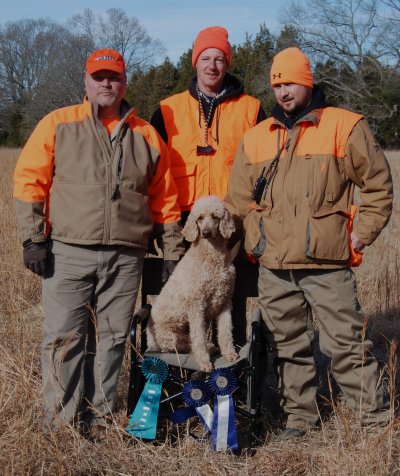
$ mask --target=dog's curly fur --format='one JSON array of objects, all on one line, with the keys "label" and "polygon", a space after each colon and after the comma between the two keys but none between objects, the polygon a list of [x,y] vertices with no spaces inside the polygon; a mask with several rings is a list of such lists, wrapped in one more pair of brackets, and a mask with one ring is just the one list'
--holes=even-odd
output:
[{"label": "dog's curly fur", "polygon": [[228,240],[235,230],[234,222],[222,200],[214,196],[208,196],[199,199],[195,202],[182,233],[187,241],[192,242],[191,246],[179,263],[163,288],[152,309],[147,329],[148,349],[166,352],[193,353],[202,371],[212,371],[207,339],[207,333],[213,320],[217,322],[217,340],[222,355],[229,361],[235,361],[237,358],[232,339],[231,301],[236,273],[227,246]]}]

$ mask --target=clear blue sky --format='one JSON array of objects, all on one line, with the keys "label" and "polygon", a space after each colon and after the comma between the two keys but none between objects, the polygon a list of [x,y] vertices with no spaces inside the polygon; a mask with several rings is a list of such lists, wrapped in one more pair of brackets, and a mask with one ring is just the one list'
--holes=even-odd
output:
[{"label": "clear blue sky", "polygon": [[112,2],[101,0],[0,0],[1,4],[0,24],[4,24],[8,21],[15,21],[28,18],[35,19],[40,17],[49,18],[58,22],[62,23],[74,14],[83,12],[85,8],[90,8],[96,13],[105,13],[108,8],[119,8],[125,11],[128,16],[136,17],[144,27],[152,38],[161,40],[166,48],[167,54],[173,62],[176,62],[181,54],[191,47],[196,34],[203,28],[213,25],[220,25],[227,28],[231,44],[239,44],[244,41],[246,32],[254,36],[259,30],[259,25],[264,22],[273,34],[280,31],[280,20],[282,9],[289,6],[291,0],[204,0],[195,3],[190,0],[116,0]]}]

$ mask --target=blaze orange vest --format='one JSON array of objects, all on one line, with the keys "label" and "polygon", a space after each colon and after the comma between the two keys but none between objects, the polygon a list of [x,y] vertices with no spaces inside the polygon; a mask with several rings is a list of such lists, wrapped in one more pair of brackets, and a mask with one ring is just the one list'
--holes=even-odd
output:
[{"label": "blaze orange vest", "polygon": [[223,199],[227,191],[229,174],[238,145],[245,131],[256,125],[260,104],[258,100],[245,94],[222,102],[216,108],[211,125],[208,130],[208,144],[213,147],[214,151],[211,155],[198,155],[196,146],[204,146],[204,124],[199,108],[199,102],[186,91],[163,100],[160,104],[168,138],[168,147],[170,155],[172,173],[174,177],[178,191],[178,201],[183,211],[190,209],[197,198],[208,195],[216,195]]},{"label": "blaze orange vest", "polygon": [[[283,149],[280,158],[283,159],[287,153],[287,150],[292,150],[297,157],[307,157],[308,155],[331,156],[342,159],[345,155],[345,150],[348,138],[355,125],[363,116],[347,110],[328,107],[324,109],[313,111],[311,115],[321,116],[323,113],[323,121],[318,120],[318,124],[311,125],[306,123],[299,128],[296,128],[296,137],[291,137],[289,141]],[[278,122],[273,118],[268,118],[262,125],[255,130],[250,140],[245,140],[245,150],[249,157],[252,163],[267,162],[273,159],[280,147],[284,145],[288,138],[288,133],[283,125]],[[255,138],[262,135],[262,138]],[[291,143],[296,141],[296,145]]]}]

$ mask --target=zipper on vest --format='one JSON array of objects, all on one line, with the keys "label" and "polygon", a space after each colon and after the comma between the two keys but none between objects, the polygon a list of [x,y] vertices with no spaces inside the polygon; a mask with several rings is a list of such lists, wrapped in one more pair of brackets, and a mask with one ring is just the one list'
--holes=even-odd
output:
[{"label": "zipper on vest", "polygon": [[[106,168],[105,175],[106,173],[105,182],[104,219],[103,232],[103,244],[109,244],[110,236],[111,210],[111,203],[110,199],[111,193],[112,174],[111,167],[112,163],[111,148],[106,130],[97,116],[94,116],[93,123],[93,127],[99,144],[103,152],[103,156],[105,159]],[[104,139],[103,133],[105,133],[107,142]]]},{"label": "zipper on vest", "polygon": [[111,200],[108,199],[111,195],[112,173],[111,166],[111,162],[107,160],[106,175],[106,182],[105,205],[104,228],[104,244],[109,244],[110,237],[111,215]]},{"label": "zipper on vest", "polygon": [[[284,236],[284,231],[286,224],[286,217],[284,212],[285,208],[284,197],[285,193],[282,193],[285,189],[285,184],[287,181],[288,159],[289,155],[288,152],[290,145],[292,135],[292,131],[286,128],[288,134],[286,140],[284,134],[283,139],[283,143],[281,147],[281,153],[284,148],[286,152],[285,156],[285,160],[283,172],[281,169],[282,177],[282,192],[281,190],[282,195],[281,201],[282,203],[281,207],[282,207],[281,213],[280,224],[282,236]],[[277,249],[279,249],[278,257],[278,265],[279,269],[282,269],[283,254],[282,245],[284,243],[284,239],[282,239],[281,246]],[[280,144],[280,140],[278,139],[278,147]],[[278,131],[278,137],[279,137],[280,128]],[[272,200],[272,193],[271,195],[271,202]]]},{"label": "zipper on vest", "polygon": [[119,141],[116,146],[116,147],[118,151],[118,156],[116,164],[115,181],[115,186],[112,192],[111,199],[111,201],[114,201],[120,197],[121,174],[122,165],[123,151],[122,143],[123,142]]},{"label": "zipper on vest", "polygon": [[287,171],[288,177],[286,177],[288,185],[289,193],[287,194],[288,210],[288,217],[286,225],[287,227],[289,225],[291,230],[290,235],[290,240],[288,244],[287,250],[288,256],[291,256],[293,246],[294,236],[292,232],[294,224],[293,224],[296,213],[296,202],[293,198],[294,183],[296,179],[294,168],[296,170],[297,164],[294,160],[294,155],[296,147],[300,137],[301,131],[300,126],[294,126],[287,140],[286,145],[286,156],[288,160],[287,165]]}]

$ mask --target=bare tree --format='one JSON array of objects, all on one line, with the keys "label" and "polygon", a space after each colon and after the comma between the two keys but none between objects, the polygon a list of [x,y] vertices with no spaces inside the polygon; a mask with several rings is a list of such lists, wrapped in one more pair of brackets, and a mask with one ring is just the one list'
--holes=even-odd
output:
[{"label": "bare tree", "polygon": [[386,34],[385,25],[382,21],[382,13],[378,8],[384,4],[379,0],[309,0],[305,2],[293,1],[290,10],[286,9],[284,15],[284,23],[294,26],[304,47],[318,60],[333,60],[338,64],[353,67],[359,67],[367,55],[371,56],[380,61],[390,57],[391,53],[382,43],[382,39]]},{"label": "bare tree", "polygon": [[53,109],[79,102],[84,98],[83,72],[87,55],[96,48],[111,47],[120,51],[126,59],[128,74],[140,65],[143,70],[159,55],[164,54],[164,48],[160,42],[149,37],[136,18],[130,18],[120,9],[110,9],[105,16],[95,14],[89,9],[76,16],[64,26],[58,24],[49,19],[27,19],[0,25],[0,142],[8,138],[9,143],[15,145],[21,144],[38,120]]},{"label": "bare tree", "polygon": [[153,39],[148,35],[145,29],[135,17],[128,17],[126,13],[120,9],[114,8],[107,10],[106,15],[95,15],[91,9],[87,9],[81,14],[74,15],[70,20],[69,24],[76,35],[85,38],[92,49],[101,48],[112,48],[118,50],[124,57],[126,61],[128,74],[132,73],[135,69],[139,67],[143,70],[154,62],[157,57],[162,57],[165,53],[165,49],[163,45],[159,40]]},{"label": "bare tree", "polygon": [[82,45],[64,28],[48,19],[32,20],[28,19],[5,24],[0,30],[0,98],[1,102],[0,121],[0,127],[4,134],[9,133],[11,128],[18,128],[19,134],[16,140],[22,140],[26,134],[40,118],[52,109],[75,102],[78,97],[80,101],[83,96],[82,73],[82,66],[84,59],[82,52]]},{"label": "bare tree", "polygon": [[[399,28],[394,32],[389,29],[387,21],[383,19],[384,6],[381,0],[309,0],[292,2],[290,9],[284,11],[284,24],[294,27],[297,32],[300,44],[316,65],[316,79],[327,85],[332,96],[339,105],[358,110],[367,115],[373,124],[392,116],[394,108],[392,98],[385,97],[382,91],[393,90],[396,84],[396,68],[398,64],[395,49],[390,46],[390,34],[399,38]],[[398,0],[384,0],[397,5]]]},{"label": "bare tree", "polygon": [[400,0],[381,0],[382,4],[387,7],[384,11],[380,12],[380,18],[384,26],[385,35],[380,39],[390,53],[392,62],[398,72],[400,65]]},{"label": "bare tree", "polygon": [[[400,0],[382,0],[382,3],[390,7],[398,14],[400,13]],[[396,19],[399,20],[399,18]]]}]

